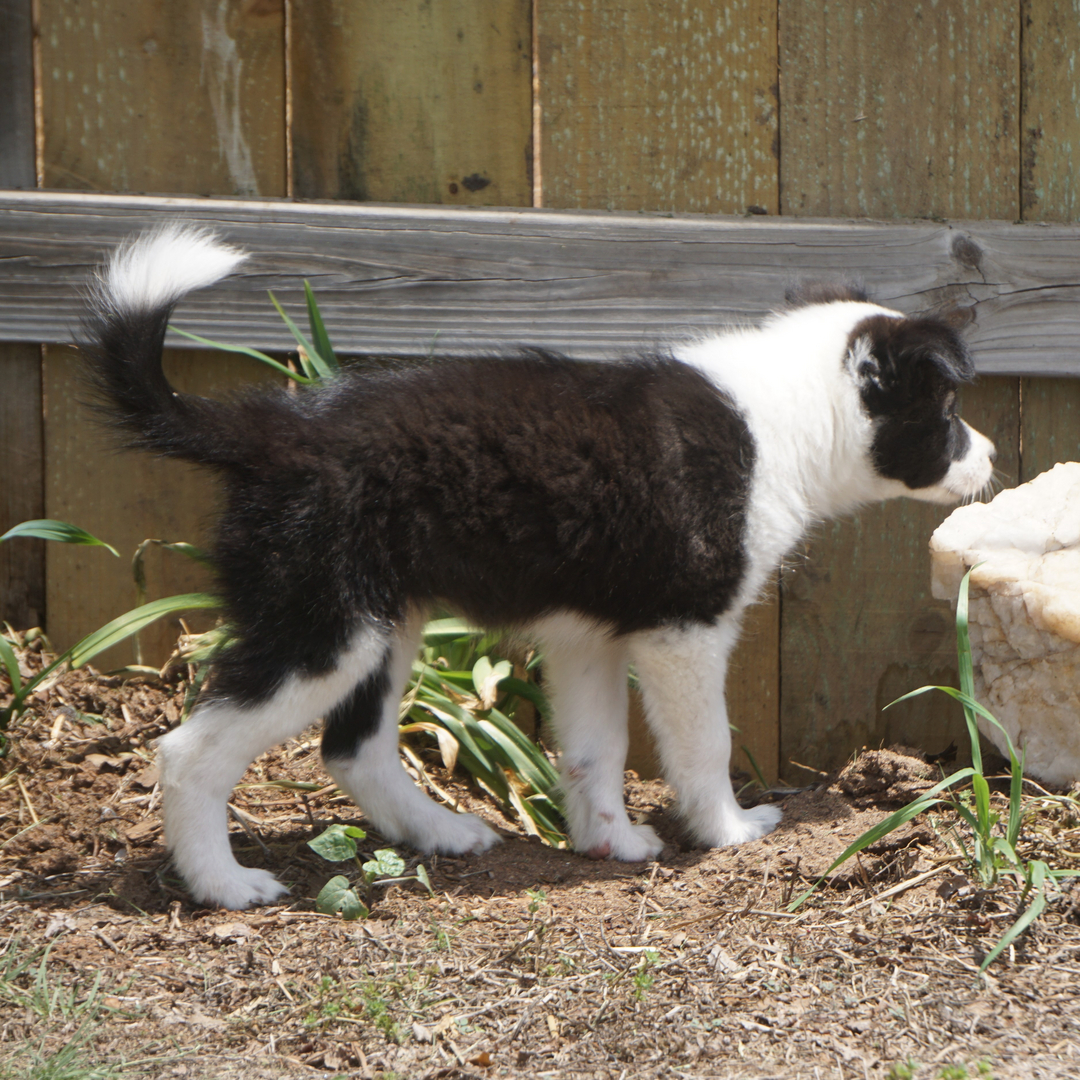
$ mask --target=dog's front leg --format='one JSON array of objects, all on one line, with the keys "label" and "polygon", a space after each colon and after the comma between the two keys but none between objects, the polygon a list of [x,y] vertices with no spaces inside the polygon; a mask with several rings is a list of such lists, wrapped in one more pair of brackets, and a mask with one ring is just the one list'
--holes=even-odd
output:
[{"label": "dog's front leg", "polygon": [[756,839],[770,832],[781,819],[781,808],[765,804],[746,811],[737,804],[729,775],[731,740],[724,694],[728,657],[738,638],[738,617],[726,616],[711,624],[665,628],[632,635],[629,649],[639,677],[648,722],[657,743],[665,779],[677,792],[679,811],[695,840],[709,846],[726,846]]},{"label": "dog's front leg", "polygon": [[627,656],[625,642],[589,627],[575,626],[571,619],[552,619],[540,629],[544,646],[544,682],[552,704],[551,723],[561,750],[560,773],[567,819],[573,847],[595,858],[610,858],[633,862],[654,859],[664,845],[649,825],[632,825],[626,813],[623,790],[623,774],[628,746],[627,723]]}]

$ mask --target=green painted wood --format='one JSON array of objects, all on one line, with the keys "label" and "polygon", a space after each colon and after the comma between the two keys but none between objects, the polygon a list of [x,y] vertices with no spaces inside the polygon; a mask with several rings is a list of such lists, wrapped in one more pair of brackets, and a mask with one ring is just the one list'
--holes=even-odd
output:
[{"label": "green painted wood", "polygon": [[312,0],[295,6],[291,17],[292,129],[294,192],[298,197],[503,206],[531,204],[531,0]]},{"label": "green painted wood", "polygon": [[[1080,219],[1080,0],[1024,0],[1022,5],[1023,27],[1022,214],[1027,221],[1073,222]],[[1027,482],[1059,461],[1080,461],[1080,386],[1070,379],[1022,379],[1021,480]]]},{"label": "green painted wood", "polygon": [[[793,761],[819,769],[837,768],[860,748],[903,744],[936,753],[954,743],[963,748],[967,736],[959,708],[943,695],[926,695],[883,712],[884,707],[904,693],[926,684],[957,685],[954,619],[949,605],[930,596],[930,561],[927,546],[932,531],[950,512],[950,508],[896,500],[862,509],[855,517],[825,524],[783,575],[781,659],[782,683],[782,772],[794,782],[809,775],[789,763]],[[1019,417],[1016,379],[987,378],[961,391],[961,413],[998,446],[997,467],[1014,483],[1018,470],[1016,443]]]},{"label": "green painted wood", "polygon": [[780,0],[781,140],[781,203],[782,213],[841,216],[1015,219],[1018,181],[1020,24],[1017,0],[831,0],[826,4]]},{"label": "green painted wood", "polygon": [[[41,364],[40,348],[33,345],[1,344],[0,349],[0,536],[18,522],[44,517]],[[45,541],[18,539],[0,544],[0,619],[19,629],[45,625]]]},{"label": "green painted wood", "polygon": [[[45,185],[52,188],[277,196],[285,194],[284,18],[282,0],[203,0],[181,5],[149,0],[120,4],[99,0],[39,0]],[[176,462],[159,462],[139,454],[116,455],[83,405],[86,394],[70,350],[50,347],[44,363],[45,508],[47,516],[73,521],[114,544],[124,557],[117,560],[97,549],[51,544],[46,547],[48,631],[56,647],[64,648],[132,606],[134,595],[129,562],[134,546],[148,537],[200,541],[216,493],[213,478]],[[166,355],[166,366],[191,392],[206,393],[260,376],[258,364],[232,355],[181,352]],[[152,597],[197,587],[206,579],[185,560],[156,553],[149,558],[148,575]],[[175,642],[179,624],[164,622],[143,634],[144,656],[149,663],[163,663]],[[95,661],[106,668],[132,661],[132,646],[124,643]]]},{"label": "green painted wood", "polygon": [[[782,210],[786,214],[1017,218],[1019,183],[1019,21],[1017,4],[996,0],[889,3],[885,0],[846,0],[819,6],[780,0]],[[782,768],[794,780],[802,774],[790,760],[818,768],[836,768],[861,747],[902,743],[940,752],[954,739],[963,747],[961,719],[949,702],[929,696],[882,713],[882,707],[899,695],[926,683],[955,681],[955,650],[949,606],[930,598],[929,536],[949,510],[903,501],[865,509],[853,519],[825,525],[782,581],[781,680]],[[966,417],[998,444],[999,467],[1015,481],[1019,468],[1019,381],[990,378],[963,392]],[[963,291],[944,291],[937,300],[962,302]],[[981,329],[977,320],[967,335],[976,340]]]},{"label": "green painted wood", "polygon": [[1075,221],[1080,219],[1080,0],[1022,0],[1023,45],[1022,56],[1022,93],[1021,210],[1025,221]]},{"label": "green painted wood", "polygon": [[32,0],[0,0],[0,188],[34,188],[36,183],[32,39]]},{"label": "green painted wood", "polygon": [[1076,380],[1054,379],[1022,379],[1021,384],[1022,416],[1020,482],[1028,482],[1060,461],[1080,461],[1080,383]]},{"label": "green painted wood", "polygon": [[[46,544],[47,597],[50,634],[58,648],[64,648],[136,605],[131,559],[137,545],[148,538],[208,545],[219,501],[219,487],[207,471],[188,464],[134,452],[117,452],[108,432],[86,414],[78,354],[73,349],[52,347],[46,350],[44,372],[46,452],[45,497],[47,516],[76,523],[115,547],[122,556],[116,559],[102,548]],[[178,390],[218,397],[256,381],[278,378],[270,369],[254,360],[205,351],[168,350],[164,367],[170,381]],[[155,549],[148,552],[145,560],[149,599],[202,590],[210,583],[205,570],[184,556]],[[177,619],[170,617],[143,631],[142,640],[145,662],[159,665],[171,652],[181,628]],[[132,662],[134,654],[130,641],[104,652],[94,664],[104,670]],[[194,613],[189,624],[197,630],[213,626],[213,614]]]},{"label": "green painted wood", "polygon": [[[541,117],[540,166],[543,206],[554,208],[604,208],[611,210],[773,214],[778,208],[776,62],[776,6],[763,0],[657,3],[640,0],[611,4],[601,0],[543,0],[536,8]],[[736,727],[734,765],[749,771],[746,746],[767,778],[775,778],[779,761],[779,606],[774,593],[748,613],[744,636],[731,661],[727,684],[730,719]],[[656,774],[651,745],[637,709],[633,710],[631,766],[646,775]],[[740,286],[712,289],[711,305],[723,304]],[[684,247],[675,257],[685,290],[688,252]],[[663,270],[660,260],[645,258],[653,267],[650,282]]]},{"label": "green painted wood", "polygon": [[542,131],[541,171],[544,206],[721,213],[776,213],[778,205],[777,146],[778,120],[775,0],[675,0],[669,3],[596,0],[541,0],[537,7]]}]

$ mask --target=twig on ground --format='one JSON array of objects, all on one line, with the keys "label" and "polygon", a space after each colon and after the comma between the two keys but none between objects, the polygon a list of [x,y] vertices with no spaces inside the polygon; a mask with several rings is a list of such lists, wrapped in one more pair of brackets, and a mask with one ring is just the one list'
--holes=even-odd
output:
[{"label": "twig on ground", "polygon": [[19,789],[29,813],[33,824],[36,825],[40,823],[39,817],[32,802],[21,776],[16,774],[16,783]]},{"label": "twig on ground", "polygon": [[233,803],[229,803],[228,808],[235,819],[249,838],[258,845],[267,857],[271,858],[271,852],[269,848],[248,823],[255,825],[261,824],[256,818],[235,806]]}]

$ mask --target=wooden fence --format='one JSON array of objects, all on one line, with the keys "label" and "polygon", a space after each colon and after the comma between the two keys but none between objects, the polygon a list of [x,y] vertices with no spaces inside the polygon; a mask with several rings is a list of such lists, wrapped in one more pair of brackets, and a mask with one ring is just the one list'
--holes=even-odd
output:
[{"label": "wooden fence", "polygon": [[[941,235],[940,221],[1070,222],[1077,216],[1080,98],[1071,72],[1080,49],[1079,0],[939,0],[932,2],[751,0],[574,0],[203,0],[183,5],[35,0],[33,48],[24,2],[0,0],[0,71],[20,92],[0,101],[0,183],[21,187],[30,161],[39,187],[84,192],[135,192],[489,206],[743,215],[745,228],[782,218],[925,218],[908,236]],[[958,718],[945,702],[928,696],[881,714],[883,704],[921,683],[956,680],[948,607],[930,599],[926,541],[942,510],[895,502],[825,528],[793,559],[771,601],[754,610],[731,680],[734,720],[769,775],[805,776],[791,761],[826,769],[862,746],[903,740],[939,752],[959,733]],[[0,524],[46,514],[75,521],[128,552],[146,536],[200,540],[215,499],[209,480],[182,465],[109,455],[80,405],[75,362],[65,346],[28,344],[13,332],[0,347]],[[998,443],[1000,468],[1015,482],[1078,454],[1080,383],[1030,372],[1080,371],[1067,333],[1056,340],[1054,361],[1008,362],[964,393],[964,414]],[[96,626],[132,603],[129,569],[101,551],[20,543],[0,546],[0,602],[14,623],[43,623],[59,645]],[[1020,297],[1046,257],[1072,262],[1073,231],[1031,229],[1019,243],[1035,253],[1024,265],[993,258],[906,293],[908,310],[954,304],[977,311],[986,298]],[[168,354],[169,375],[183,388],[211,394],[264,375],[236,356],[176,349]],[[189,566],[165,555],[148,568],[158,594],[197,587]],[[1055,312],[1068,322],[1079,278],[1067,264],[1055,279]],[[893,284],[886,245],[867,263],[866,284],[887,293]],[[989,251],[1006,225],[964,226]],[[163,627],[149,649],[162,656],[176,627]],[[777,248],[764,265],[795,257]],[[37,108],[25,108],[32,77]]]}]

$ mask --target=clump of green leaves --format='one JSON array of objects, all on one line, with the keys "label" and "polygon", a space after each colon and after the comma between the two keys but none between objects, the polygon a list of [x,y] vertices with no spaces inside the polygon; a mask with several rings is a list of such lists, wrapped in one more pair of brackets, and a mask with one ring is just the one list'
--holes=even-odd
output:
[{"label": "clump of green leaves", "polygon": [[655,951],[649,949],[642,956],[638,966],[633,976],[634,994],[636,1000],[643,1001],[656,980],[653,970],[659,957]]},{"label": "clump of green leaves", "polygon": [[918,1065],[911,1059],[909,1058],[902,1062],[895,1062],[891,1065],[887,1076],[887,1080],[913,1080]]},{"label": "clump of green leaves", "polygon": [[[118,617],[72,646],[35,674],[24,677],[14,648],[26,645],[12,628],[6,627],[6,634],[0,634],[0,660],[11,682],[12,700],[0,712],[0,734],[26,709],[29,696],[36,691],[46,689],[53,677],[57,677],[66,670],[81,667],[100,653],[134,635],[159,618],[195,609],[218,607],[219,599],[207,593],[188,593],[144,603]],[[22,522],[1,536],[0,543],[15,538],[36,538],[89,546],[102,546],[118,557],[115,549],[77,526],[49,519]]]},{"label": "clump of green leaves", "polygon": [[[985,889],[995,886],[1001,874],[1014,877],[1021,886],[1020,905],[1027,907],[983,959],[980,970],[985,970],[1045,910],[1047,885],[1058,878],[1077,874],[1075,870],[1052,870],[1043,859],[1025,860],[1016,851],[1024,812],[1023,795],[1023,754],[1018,756],[1006,729],[975,697],[973,667],[968,622],[970,569],[962,579],[957,604],[956,624],[960,688],[927,685],[900,697],[889,706],[934,690],[946,693],[962,704],[970,740],[973,766],[955,771],[911,803],[890,816],[855,840],[813,886],[789,905],[791,912],[800,906],[831,872],[851,857],[924,811],[939,805],[947,806],[970,828],[971,848],[959,841],[971,869]],[[977,718],[981,717],[1004,734],[1010,758],[1010,789],[1007,817],[992,811],[990,789],[984,773]],[[970,795],[957,791],[958,785],[970,778]]]},{"label": "clump of green leaves", "polygon": [[260,350],[223,343],[193,334],[170,325],[171,331],[189,339],[216,349],[242,354],[258,360],[303,385],[315,384],[337,376],[340,371],[340,361],[331,343],[310,284],[305,279],[304,286],[311,339],[304,335],[295,322],[282,307],[272,292],[267,294],[296,341],[300,372],[293,370]]},{"label": "clump of green leaves", "polygon": [[[516,814],[528,831],[556,847],[567,843],[561,808],[557,798],[558,773],[543,751],[516,723],[519,710],[528,703],[545,716],[550,708],[534,674],[541,658],[533,655],[523,667],[524,677],[515,674],[511,661],[491,655],[499,643],[499,635],[488,635],[455,617],[430,621],[425,628],[423,656],[414,663],[412,678],[402,706],[402,735],[425,733],[435,737],[444,764],[451,772],[460,763],[483,789],[499,801],[508,817]],[[418,756],[405,744],[405,754],[430,787],[435,788]]]},{"label": "clump of green leaves", "polygon": [[367,918],[369,910],[372,887],[416,880],[432,893],[429,875],[422,864],[417,865],[413,874],[405,876],[406,862],[392,849],[377,849],[368,861],[361,862],[356,841],[366,839],[366,833],[359,827],[334,824],[308,843],[309,847],[329,862],[355,861],[362,877],[356,884],[343,875],[336,875],[326,883],[316,899],[317,910],[325,914],[341,914],[347,920]]}]

